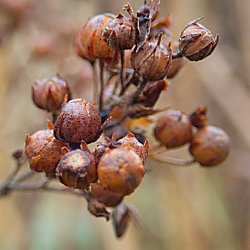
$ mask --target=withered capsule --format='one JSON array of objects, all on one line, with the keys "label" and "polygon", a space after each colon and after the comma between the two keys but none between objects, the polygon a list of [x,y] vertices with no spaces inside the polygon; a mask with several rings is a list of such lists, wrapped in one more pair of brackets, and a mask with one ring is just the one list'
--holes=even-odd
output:
[{"label": "withered capsule", "polygon": [[61,79],[59,75],[54,77],[46,78],[41,80],[37,80],[32,86],[32,93],[33,101],[37,107],[46,110],[50,112],[55,112],[59,110],[64,101],[67,101],[70,96],[70,90],[67,82]]},{"label": "withered capsule", "polygon": [[57,167],[56,172],[58,178],[59,178],[60,182],[67,186],[79,189],[85,189],[89,187],[89,185],[97,180],[97,172],[94,158],[92,154],[87,150],[77,149],[64,154]]},{"label": "withered capsule", "polygon": [[102,38],[102,33],[104,29],[108,24],[114,20],[115,16],[112,14],[107,13],[105,14],[101,14],[88,19],[83,25],[78,35],[78,39],[77,43],[78,47],[78,52],[81,57],[90,61],[94,61],[97,59],[101,59],[105,60],[112,61],[116,60],[116,51],[109,46]]},{"label": "withered capsule", "polygon": [[189,150],[197,162],[199,162],[201,166],[209,167],[211,166],[215,166],[219,164],[225,160],[229,153],[229,136],[222,129],[212,126],[208,126],[200,129],[194,134],[190,145]]},{"label": "withered capsule", "polygon": [[132,49],[135,44],[139,34],[139,31],[137,25],[137,20],[129,19],[120,13],[115,17],[115,19],[108,24],[104,30],[102,35],[104,40],[105,40],[110,47],[115,49],[116,50],[127,50]]},{"label": "withered capsule", "polygon": [[73,143],[80,143],[84,140],[87,144],[96,141],[99,137],[101,133],[101,118],[98,111],[97,107],[93,104],[86,101],[82,99],[74,99],[64,105],[62,109],[60,114],[57,119],[54,128],[54,134],[57,139],[68,142]]},{"label": "withered capsule", "polygon": [[112,192],[106,187],[97,182],[98,183],[92,183],[90,186],[90,195],[92,199],[96,199],[97,201],[102,203],[106,206],[108,207],[112,207],[116,206],[121,203],[122,199],[123,201],[123,196],[119,194]]},{"label": "withered capsule", "polygon": [[188,119],[187,115],[186,115],[180,111],[172,110],[165,112],[163,116],[158,120],[154,129],[154,134],[156,138],[161,144],[166,146],[168,148],[172,148],[184,145],[192,139],[192,127]]},{"label": "withered capsule", "polygon": [[126,136],[117,141],[118,146],[130,148],[140,157],[144,165],[146,161],[147,160],[149,147],[149,143],[147,139],[146,140],[144,144],[140,143],[132,132],[129,131]]},{"label": "withered capsule", "polygon": [[140,183],[144,175],[144,168],[142,164],[142,161],[138,155],[132,149],[128,148],[119,147],[114,149],[107,149],[101,158],[98,165],[98,174],[99,182],[103,185],[107,187],[111,191],[117,193],[121,195],[127,195],[131,194]]},{"label": "withered capsule", "polygon": [[200,107],[196,108],[189,116],[189,119],[192,125],[197,128],[201,128],[207,126],[208,120],[207,114],[207,110],[206,107]]},{"label": "withered capsule", "polygon": [[183,56],[187,58],[191,61],[198,61],[203,59],[210,55],[214,50],[217,45],[219,40],[219,36],[218,35],[214,36],[211,32],[210,30],[209,30],[201,24],[198,22],[203,18],[199,18],[192,21],[185,27],[180,36],[179,43],[179,49]]},{"label": "withered capsule", "polygon": [[25,152],[30,164],[31,169],[37,172],[45,172],[49,174],[54,174],[57,165],[60,160],[62,147],[68,146],[67,144],[60,141],[54,138],[52,129],[48,129],[46,130],[42,130],[38,131],[31,136],[27,135],[26,139]]},{"label": "withered capsule", "polygon": [[161,37],[159,37],[158,42],[147,42],[141,46],[138,51],[134,50],[131,57],[131,64],[133,68],[144,80],[151,81],[155,81],[164,79],[171,67],[172,56],[172,52],[170,46],[161,45]]}]

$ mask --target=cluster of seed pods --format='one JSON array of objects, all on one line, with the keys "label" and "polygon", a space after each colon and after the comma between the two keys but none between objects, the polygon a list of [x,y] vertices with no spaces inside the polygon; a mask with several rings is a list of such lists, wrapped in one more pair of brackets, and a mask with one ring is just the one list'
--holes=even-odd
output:
[{"label": "cluster of seed pods", "polygon": [[[140,184],[145,173],[145,166],[148,156],[152,155],[157,161],[157,156],[149,147],[149,143],[144,129],[135,129],[136,125],[148,122],[148,116],[164,111],[154,107],[162,91],[168,87],[167,79],[174,77],[183,66],[185,61],[198,61],[204,59],[212,53],[218,42],[218,35],[214,36],[210,31],[198,22],[202,19],[197,19],[189,23],[180,34],[179,41],[172,40],[169,29],[172,20],[168,17],[160,19],[158,10],[159,0],[153,0],[149,4],[145,1],[135,14],[129,4],[123,7],[129,15],[117,14],[101,14],[88,19],[77,33],[76,42],[78,55],[91,63],[95,67],[95,61],[100,61],[100,81],[96,89],[98,98],[91,102],[80,98],[73,99],[67,82],[58,75],[35,82],[32,87],[33,100],[36,106],[53,114],[53,123],[48,121],[48,129],[38,131],[32,135],[26,137],[26,144],[25,151],[32,170],[45,173],[51,178],[55,178],[69,188],[84,190],[87,194],[88,208],[93,215],[109,218],[107,207],[117,207],[113,216],[116,233],[118,237],[122,236],[127,226],[128,220],[135,216],[133,210],[129,206],[121,205],[124,197],[133,193]],[[160,147],[170,149],[189,144],[189,151],[192,157],[192,161],[206,167],[218,165],[226,159],[229,151],[229,137],[222,129],[207,125],[206,108],[198,108],[188,115],[183,112],[174,110],[168,110],[163,113],[154,126],[153,134]],[[103,132],[106,137],[104,142],[98,141]],[[104,85],[104,70],[109,81]],[[90,143],[95,143],[93,147],[89,147]],[[99,101],[98,105],[94,104]]]}]

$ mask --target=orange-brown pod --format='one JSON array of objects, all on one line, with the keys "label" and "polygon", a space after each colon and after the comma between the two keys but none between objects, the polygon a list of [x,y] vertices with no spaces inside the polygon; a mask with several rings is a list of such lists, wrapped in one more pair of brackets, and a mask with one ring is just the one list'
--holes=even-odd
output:
[{"label": "orange-brown pod", "polygon": [[109,61],[116,61],[116,51],[109,46],[102,38],[102,33],[104,29],[110,22],[114,20],[115,15],[108,13],[100,14],[88,19],[83,25],[79,33],[78,42],[77,40],[78,48],[78,53],[81,57],[85,59],[93,62],[97,59],[101,59]]},{"label": "orange-brown pod", "polygon": [[215,166],[219,164],[225,160],[229,153],[229,137],[226,132],[219,128],[212,126],[207,126],[200,129],[195,133],[191,142],[189,150],[191,154],[192,154],[196,161],[200,163],[200,165],[207,167],[211,166]]},{"label": "orange-brown pod", "polygon": [[103,185],[107,187],[111,191],[123,195],[127,195],[131,194],[140,183],[144,175],[144,169],[141,158],[131,149],[126,147],[120,147],[113,149],[106,149],[99,162],[98,167],[98,174],[99,182]]},{"label": "orange-brown pod", "polygon": [[171,110],[166,112],[158,120],[154,129],[154,134],[156,138],[161,144],[166,146],[168,148],[172,148],[176,147],[181,146],[191,141],[192,137],[192,127],[186,114],[182,113],[181,111]]},{"label": "orange-brown pod", "polygon": [[67,144],[60,141],[54,138],[52,129],[48,129],[46,130],[42,130],[38,131],[31,136],[27,135],[26,140],[25,152],[30,164],[30,168],[35,171],[40,172],[45,172],[49,174],[54,174],[57,165],[60,160],[61,156],[61,151],[63,147],[67,146]]}]

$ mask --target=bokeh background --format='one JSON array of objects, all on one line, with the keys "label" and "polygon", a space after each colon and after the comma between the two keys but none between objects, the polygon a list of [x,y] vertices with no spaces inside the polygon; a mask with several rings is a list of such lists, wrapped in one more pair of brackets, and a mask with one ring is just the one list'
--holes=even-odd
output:
[{"label": "bokeh background", "polygon": [[[146,175],[140,187],[128,200],[138,209],[142,223],[141,228],[130,227],[124,238],[117,240],[114,235],[111,223],[107,223],[102,219],[96,219],[87,212],[85,201],[68,195],[40,193],[16,193],[8,197],[0,199],[0,250],[102,250],[124,249],[139,250],[161,250],[165,249],[176,250],[182,249],[189,250],[231,250],[250,249],[250,70],[250,58],[249,47],[250,41],[249,24],[250,2],[246,0],[161,0],[161,15],[173,14],[174,23],[171,29],[176,39],[185,24],[194,18],[204,16],[204,24],[214,32],[220,34],[220,42],[215,52],[210,57],[199,63],[188,63],[176,78],[172,80],[170,88],[160,97],[159,106],[164,107],[170,105],[174,108],[189,112],[199,105],[208,106],[210,124],[222,127],[231,135],[231,153],[227,161],[217,168],[205,169],[197,165],[185,168],[172,167],[152,161],[147,162],[151,171]],[[32,104],[30,87],[34,80],[53,75],[58,71],[73,87],[74,97],[91,98],[92,78],[89,65],[77,57],[73,48],[75,32],[88,17],[104,11],[118,12],[127,1],[119,0],[45,0],[41,1],[31,0],[0,0],[0,179],[3,180],[10,171],[14,163],[10,156],[13,150],[24,146],[25,133],[31,133],[46,126],[46,119],[49,115],[39,110]],[[138,8],[143,1],[130,1],[134,9]],[[185,150],[180,149],[175,155],[185,157]],[[147,134],[151,136],[150,126]]]}]

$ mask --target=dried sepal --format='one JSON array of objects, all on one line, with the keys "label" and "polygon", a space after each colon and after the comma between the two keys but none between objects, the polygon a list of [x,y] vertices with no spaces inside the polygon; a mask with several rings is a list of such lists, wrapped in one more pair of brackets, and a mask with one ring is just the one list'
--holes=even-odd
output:
[{"label": "dried sepal", "polygon": [[116,207],[113,211],[112,216],[113,227],[116,235],[118,238],[122,237],[125,233],[127,229],[130,222],[132,222],[137,225],[139,224],[139,217],[137,213],[134,208],[125,204],[120,204],[120,205]]},{"label": "dried sepal", "polygon": [[96,217],[104,217],[108,222],[110,218],[110,212],[107,211],[106,206],[102,203],[94,199],[90,199],[90,201],[88,201],[88,211]]},{"label": "dried sepal", "polygon": [[145,106],[146,107],[153,107],[157,101],[160,95],[163,90],[166,90],[169,85],[167,81],[165,80],[162,80],[154,82],[149,82],[145,87],[141,95],[139,96],[137,101],[136,102]]},{"label": "dried sepal", "polygon": [[201,128],[207,126],[208,121],[207,112],[207,108],[205,107],[199,107],[195,109],[189,116],[190,121],[193,126],[197,128]]}]

